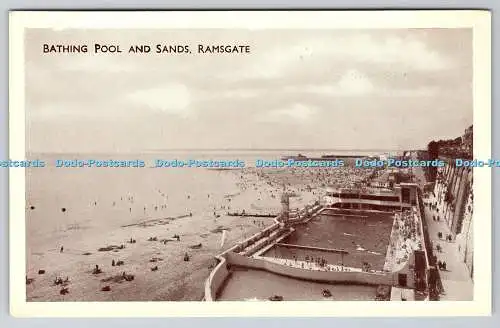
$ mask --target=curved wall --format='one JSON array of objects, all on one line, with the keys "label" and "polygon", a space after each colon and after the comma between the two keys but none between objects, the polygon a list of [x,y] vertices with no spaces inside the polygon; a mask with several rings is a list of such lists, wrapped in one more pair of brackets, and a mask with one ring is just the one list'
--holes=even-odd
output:
[{"label": "curved wall", "polygon": [[262,270],[294,278],[314,281],[335,282],[354,283],[374,285],[393,285],[397,280],[397,274],[391,273],[350,272],[320,271],[302,269],[270,262],[265,260],[246,257],[235,253],[226,253],[228,264]]},{"label": "curved wall", "polygon": [[205,283],[205,301],[216,301],[217,293],[220,289],[226,280],[229,275],[229,272],[227,268],[227,264],[226,259],[222,257],[218,265],[212,271],[210,275],[207,279]]}]

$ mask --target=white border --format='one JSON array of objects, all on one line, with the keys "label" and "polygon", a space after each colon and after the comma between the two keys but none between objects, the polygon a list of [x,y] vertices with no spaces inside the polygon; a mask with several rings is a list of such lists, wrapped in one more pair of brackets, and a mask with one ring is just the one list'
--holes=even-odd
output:
[{"label": "white border", "polygon": [[[164,28],[177,28],[312,29],[365,28],[473,28],[474,62],[474,151],[477,158],[491,158],[491,17],[489,11],[440,11],[303,11],[278,11],[146,12],[11,12],[9,19],[9,91],[10,159],[25,159],[24,63],[24,28],[51,28],[56,29],[79,28]],[[356,301],[320,302],[309,301],[279,302],[26,302],[25,266],[25,177],[23,168],[9,170],[10,210],[10,307],[12,315],[20,317],[163,317],[278,316],[294,317],[327,316],[371,317],[390,316],[474,316],[491,315],[491,169],[479,168],[474,171],[474,238],[475,242],[474,273],[474,301],[406,302],[370,302]]]}]

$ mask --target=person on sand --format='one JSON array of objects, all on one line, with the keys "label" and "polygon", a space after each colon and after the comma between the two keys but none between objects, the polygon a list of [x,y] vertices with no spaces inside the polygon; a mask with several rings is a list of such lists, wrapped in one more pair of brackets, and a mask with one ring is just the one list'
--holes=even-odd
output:
[{"label": "person on sand", "polygon": [[62,245],[60,248],[60,253],[63,253],[64,249],[64,248]]}]

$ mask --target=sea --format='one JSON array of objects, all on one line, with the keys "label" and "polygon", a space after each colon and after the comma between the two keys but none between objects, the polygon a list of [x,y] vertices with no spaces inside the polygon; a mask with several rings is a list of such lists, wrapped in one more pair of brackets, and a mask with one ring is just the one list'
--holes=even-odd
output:
[{"label": "sea", "polygon": [[[257,159],[271,160],[299,154],[311,157],[319,157],[323,155],[354,156],[364,157],[389,152],[385,150],[347,150],[273,149],[273,150],[152,150],[134,153],[89,153],[85,154],[57,153],[31,153],[26,156],[28,160],[40,159],[46,163],[46,168],[26,168],[26,207],[28,235],[32,237],[48,236],[70,229],[85,229],[94,226],[101,221],[108,225],[120,225],[136,221],[150,212],[156,206],[160,206],[168,200],[170,216],[187,214],[194,201],[199,201],[201,207],[208,206],[210,200],[207,195],[212,193],[222,197],[238,192],[238,178],[234,172],[230,173],[223,170],[210,170],[203,168],[153,168],[156,159],[167,160],[243,160],[251,168]],[[92,160],[145,161],[145,167],[55,167],[56,160]],[[43,238],[30,238],[43,242]]]}]

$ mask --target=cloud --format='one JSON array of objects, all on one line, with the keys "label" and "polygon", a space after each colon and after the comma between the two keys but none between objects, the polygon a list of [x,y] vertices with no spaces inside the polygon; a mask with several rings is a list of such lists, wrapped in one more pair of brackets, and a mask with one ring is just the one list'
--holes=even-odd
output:
[{"label": "cloud", "polygon": [[153,110],[185,118],[192,115],[193,113],[190,108],[191,100],[191,95],[187,87],[182,84],[173,83],[171,84],[167,84],[161,87],[157,87],[148,89],[135,91],[127,96],[126,99],[133,102],[137,105],[143,107]]},{"label": "cloud", "polygon": [[454,63],[451,58],[448,58],[441,54],[431,49],[419,39],[410,37],[388,37],[384,39],[378,39],[368,36],[361,36],[345,42],[348,46],[334,50],[334,54],[348,56],[353,59],[366,62],[401,65],[409,69],[428,71],[434,71],[452,68]]},{"label": "cloud", "polygon": [[[431,72],[450,69],[454,67],[455,63],[452,59],[432,49],[416,37],[408,37],[390,36],[384,38],[363,34],[348,37],[336,36],[320,36],[314,39],[305,39],[296,41],[294,45],[277,46],[259,55],[255,55],[255,61],[240,72],[242,78],[253,78],[272,79],[287,75],[291,71],[312,68],[323,66],[325,71],[329,68],[334,68],[340,62],[346,62],[379,65],[390,65],[399,66],[395,69],[424,71]],[[225,78],[235,78],[231,74]]]},{"label": "cloud", "polygon": [[258,121],[265,122],[275,122],[290,121],[303,123],[304,122],[308,122],[317,113],[317,109],[314,107],[301,104],[294,104],[293,106],[268,111],[268,112],[257,118]]},{"label": "cloud", "polygon": [[68,111],[66,107],[62,104],[56,103],[51,104],[47,104],[42,106],[37,106],[37,110],[33,110],[27,105],[26,116],[29,119],[59,119],[63,117],[79,116],[83,113],[80,112]]},{"label": "cloud", "polygon": [[[67,120],[74,121],[101,118],[115,117],[116,113],[106,110],[106,105],[104,104],[91,106],[87,106],[81,103],[71,102],[56,101],[54,102],[38,106],[27,104],[26,117],[31,120],[39,120],[46,121],[44,120],[56,121]],[[36,107],[36,110],[32,110]]]},{"label": "cloud", "polygon": [[356,95],[367,94],[371,93],[374,89],[374,87],[370,80],[363,74],[356,70],[350,70],[343,75],[338,83],[338,88],[340,93],[343,93],[349,95]]},{"label": "cloud", "polygon": [[236,89],[220,90],[209,90],[211,91],[204,90],[200,90],[196,92],[197,96],[204,100],[208,100],[231,99],[245,99],[257,97],[262,95],[262,90],[257,88],[234,88]]},{"label": "cloud", "polygon": [[[65,57],[59,57],[57,63],[58,68],[63,71],[78,72],[116,73],[137,71],[138,67],[125,58],[118,55],[99,55],[86,53],[88,54],[76,54]],[[90,47],[88,51],[92,51]]]},{"label": "cloud", "polygon": [[393,97],[423,97],[436,95],[438,91],[438,87],[422,86],[411,88],[390,87],[382,85],[375,85],[367,75],[356,69],[352,69],[345,72],[335,83],[325,84],[316,84],[304,86],[288,86],[282,89],[289,93],[313,94],[326,96],[345,97],[368,97],[372,96]]},{"label": "cloud", "polygon": [[341,76],[339,80],[334,83],[326,84],[307,85],[299,87],[297,86],[289,86],[284,88],[284,92],[297,93],[305,93],[338,96],[367,96],[377,91],[376,88],[368,77],[360,71],[353,69],[347,71]]}]

